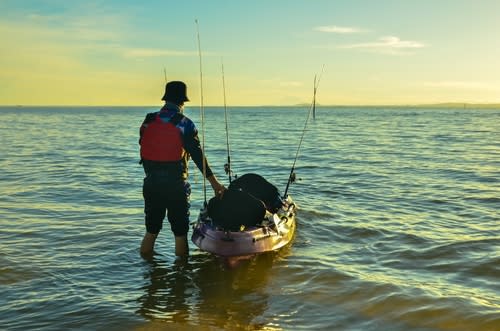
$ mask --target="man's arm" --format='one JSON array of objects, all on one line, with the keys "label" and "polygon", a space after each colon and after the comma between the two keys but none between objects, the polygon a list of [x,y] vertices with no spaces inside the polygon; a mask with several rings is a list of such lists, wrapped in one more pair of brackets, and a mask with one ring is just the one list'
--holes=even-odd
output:
[{"label": "man's arm", "polygon": [[216,177],[213,173],[204,154],[199,140],[198,133],[196,128],[193,123],[191,130],[184,130],[184,146],[187,152],[190,154],[193,161],[197,166],[199,170],[203,173],[203,167],[205,167],[205,176],[210,183],[213,189],[216,196],[220,197],[224,194],[225,189],[224,185],[220,183]]}]

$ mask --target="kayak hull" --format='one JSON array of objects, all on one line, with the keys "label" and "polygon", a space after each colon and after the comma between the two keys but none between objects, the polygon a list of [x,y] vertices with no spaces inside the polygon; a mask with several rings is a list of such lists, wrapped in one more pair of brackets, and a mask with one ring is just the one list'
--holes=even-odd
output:
[{"label": "kayak hull", "polygon": [[207,215],[206,211],[202,210],[198,219],[193,226],[192,242],[202,250],[216,255],[225,257],[250,255],[278,250],[289,243],[293,238],[296,228],[296,206],[292,201],[290,197],[285,203],[275,214],[268,213],[262,223],[258,225],[244,228],[239,231],[226,231],[217,227]]}]

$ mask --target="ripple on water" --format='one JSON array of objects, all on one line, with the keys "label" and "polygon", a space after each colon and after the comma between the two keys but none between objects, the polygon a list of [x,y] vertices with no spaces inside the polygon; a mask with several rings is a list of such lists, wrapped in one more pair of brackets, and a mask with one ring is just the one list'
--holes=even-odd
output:
[{"label": "ripple on water", "polygon": [[[412,330],[495,331],[500,323],[498,188],[498,111],[344,107],[320,108],[318,120],[310,122],[296,166],[298,180],[288,191],[299,206],[297,232],[292,244],[276,254],[267,254],[233,264],[199,251],[192,245],[192,255],[186,263],[174,262],[172,237],[166,225],[157,242],[157,253],[151,261],[139,258],[138,247],[144,231],[141,188],[143,172],[138,164],[137,129],[149,108],[26,108],[0,111],[1,165],[0,228],[0,273],[2,326],[10,330],[43,329],[129,329],[290,330]],[[231,110],[234,171],[240,175],[249,172],[260,173],[284,191],[295,154],[307,109],[254,107]],[[223,162],[227,159],[222,108],[211,108],[207,123],[207,150],[213,170],[225,181]],[[200,174],[192,177],[192,220],[204,201]],[[185,109],[196,118],[197,109]],[[278,123],[271,130],[267,123]]]}]

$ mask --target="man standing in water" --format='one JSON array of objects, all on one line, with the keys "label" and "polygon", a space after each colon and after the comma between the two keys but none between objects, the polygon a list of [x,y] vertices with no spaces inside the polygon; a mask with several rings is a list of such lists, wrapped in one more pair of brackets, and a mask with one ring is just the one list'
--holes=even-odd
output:
[{"label": "man standing in water", "polygon": [[142,241],[140,251],[142,256],[147,257],[152,255],[156,239],[163,225],[163,221],[166,215],[175,238],[175,255],[181,257],[187,256],[189,252],[187,234],[189,229],[190,185],[187,181],[188,175],[187,164],[190,156],[198,168],[207,178],[217,196],[221,197],[225,189],[212,172],[200,144],[197,128],[191,120],[183,114],[184,102],[189,101],[186,92],[186,84],[180,81],[171,81],[166,84],[164,97],[165,105],[157,112],[148,114],[140,128],[140,137],[139,141],[141,160],[145,173],[143,189],[145,220],[146,232]]}]

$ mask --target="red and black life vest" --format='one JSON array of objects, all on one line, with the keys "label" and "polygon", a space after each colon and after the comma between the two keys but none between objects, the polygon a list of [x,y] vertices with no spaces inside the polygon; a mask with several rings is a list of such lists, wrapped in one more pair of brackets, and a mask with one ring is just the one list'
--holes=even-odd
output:
[{"label": "red and black life vest", "polygon": [[182,134],[181,130],[176,125],[180,119],[176,116],[169,121],[165,122],[160,116],[160,113],[156,113],[152,120],[144,123],[141,129],[140,150],[141,159],[145,160],[166,162],[179,161],[183,158],[185,151],[183,147]]}]

